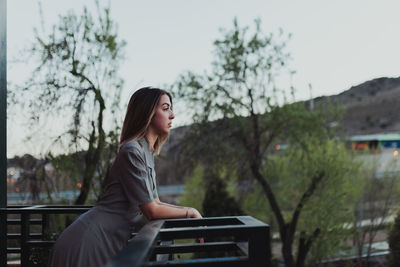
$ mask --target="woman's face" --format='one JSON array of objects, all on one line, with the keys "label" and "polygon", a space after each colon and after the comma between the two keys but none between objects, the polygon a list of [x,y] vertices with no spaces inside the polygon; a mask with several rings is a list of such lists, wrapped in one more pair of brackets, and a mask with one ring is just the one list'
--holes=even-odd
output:
[{"label": "woman's face", "polygon": [[174,115],[172,110],[170,98],[169,99],[168,95],[164,94],[165,95],[162,95],[156,108],[156,111],[152,120],[150,124],[150,126],[154,132],[160,135],[164,134],[168,134],[172,125],[172,120],[174,119]]}]

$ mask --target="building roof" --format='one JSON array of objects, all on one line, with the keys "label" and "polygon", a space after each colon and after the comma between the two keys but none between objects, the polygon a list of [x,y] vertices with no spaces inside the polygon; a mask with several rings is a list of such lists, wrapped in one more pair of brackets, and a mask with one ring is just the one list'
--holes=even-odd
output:
[{"label": "building roof", "polygon": [[348,137],[347,139],[351,141],[400,141],[400,132],[395,132],[397,133],[382,133],[378,134],[362,135],[356,135]]}]

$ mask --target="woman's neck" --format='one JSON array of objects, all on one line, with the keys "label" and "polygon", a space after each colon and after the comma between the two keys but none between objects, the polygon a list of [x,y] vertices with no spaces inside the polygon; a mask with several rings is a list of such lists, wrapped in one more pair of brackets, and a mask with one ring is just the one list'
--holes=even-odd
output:
[{"label": "woman's neck", "polygon": [[157,135],[153,134],[149,132],[145,135],[145,137],[149,147],[150,152],[154,153],[154,145],[157,139]]}]

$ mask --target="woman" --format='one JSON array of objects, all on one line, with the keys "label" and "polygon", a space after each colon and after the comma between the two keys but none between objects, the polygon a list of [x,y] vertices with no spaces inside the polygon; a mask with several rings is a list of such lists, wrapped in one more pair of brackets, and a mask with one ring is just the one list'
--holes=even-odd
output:
[{"label": "woman", "polygon": [[156,185],[153,154],[158,154],[162,145],[168,136],[174,116],[172,109],[172,98],[170,94],[161,89],[145,87],[135,92],[130,99],[121,134],[118,154],[110,170],[105,182],[104,194],[94,207],[74,221],[60,236],[54,246],[50,266],[96,267],[105,265],[124,247],[143,215],[149,220],[167,218],[202,218],[197,209],[172,205],[161,202],[158,197]]}]

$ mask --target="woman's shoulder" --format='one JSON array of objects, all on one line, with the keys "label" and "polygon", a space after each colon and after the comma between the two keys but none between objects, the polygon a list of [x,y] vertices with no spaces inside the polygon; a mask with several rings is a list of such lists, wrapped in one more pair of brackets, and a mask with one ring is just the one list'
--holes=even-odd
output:
[{"label": "woman's shoulder", "polygon": [[142,142],[140,141],[142,140],[132,140],[123,144],[120,148],[118,155],[118,157],[124,157],[126,156],[130,158],[132,157],[142,159],[144,162],[145,158],[145,154]]},{"label": "woman's shoulder", "polygon": [[120,152],[135,151],[139,151],[143,150],[143,148],[139,140],[132,140],[123,144],[120,148]]},{"label": "woman's shoulder", "polygon": [[124,143],[120,148],[117,158],[129,159],[131,161],[139,161],[144,163],[151,167],[154,167],[154,161],[153,157],[149,151],[148,147],[146,140],[143,138],[138,140],[134,140]]}]

